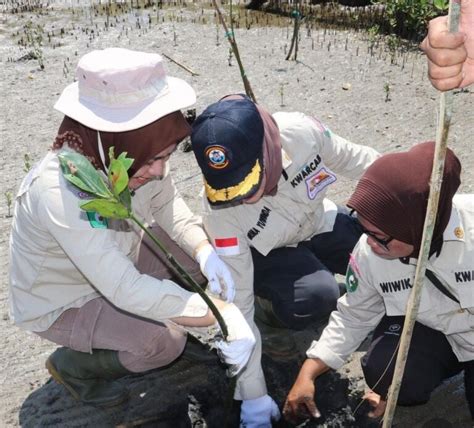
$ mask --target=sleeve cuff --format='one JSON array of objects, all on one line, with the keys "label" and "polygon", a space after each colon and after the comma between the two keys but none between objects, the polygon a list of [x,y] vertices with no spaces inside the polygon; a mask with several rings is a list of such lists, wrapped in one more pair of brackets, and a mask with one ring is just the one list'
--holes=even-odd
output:
[{"label": "sleeve cuff", "polygon": [[194,255],[195,251],[201,242],[206,241],[210,242],[203,229],[200,225],[194,225],[186,231],[186,234],[182,245],[188,248],[188,252],[194,259],[195,253]]},{"label": "sleeve cuff", "polygon": [[202,298],[199,294],[195,293],[191,293],[189,298],[186,300],[184,308],[179,316],[192,317],[201,317],[205,316],[208,312],[209,308],[206,302]]},{"label": "sleeve cuff", "polygon": [[263,375],[251,380],[247,379],[243,382],[238,381],[236,387],[234,395],[234,400],[246,400],[255,399],[263,396],[267,394],[267,390],[265,380]]},{"label": "sleeve cuff", "polygon": [[343,366],[345,362],[345,359],[336,354],[321,342],[313,341],[306,353],[307,357],[313,359],[318,358],[331,368],[336,370]]}]

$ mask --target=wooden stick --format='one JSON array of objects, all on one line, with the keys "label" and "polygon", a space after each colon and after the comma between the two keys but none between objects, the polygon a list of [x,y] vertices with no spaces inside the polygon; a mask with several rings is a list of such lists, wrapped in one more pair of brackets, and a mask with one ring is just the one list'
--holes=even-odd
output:
[{"label": "wooden stick", "polygon": [[[433,231],[435,224],[442,181],[447,147],[447,140],[451,119],[452,111],[453,91],[441,92],[440,99],[440,116],[437,130],[436,141],[430,185],[430,190],[422,238],[422,244],[415,274],[414,283],[407,306],[405,321],[400,341],[400,347],[398,353],[393,377],[393,381],[389,390],[388,400],[383,422],[383,428],[390,428],[392,424],[409,349],[414,326],[418,311],[431,244]],[[458,27],[460,8],[459,0],[450,0],[449,13],[449,31],[456,32]]]},{"label": "wooden stick", "polygon": [[298,44],[299,30],[301,21],[300,4],[299,0],[296,0],[295,4],[295,8],[292,13],[294,16],[294,25],[292,38],[289,50],[285,60],[289,60],[295,48],[293,60],[297,61]]},{"label": "wooden stick", "polygon": [[172,62],[176,64],[188,72],[193,76],[199,76],[199,74],[193,71],[193,70],[186,66],[178,62],[169,56],[163,53],[162,52],[162,56],[163,56]]},{"label": "wooden stick", "polygon": [[[218,0],[212,0],[214,6],[218,15],[220,21],[223,27],[230,44],[233,52],[238,64],[244,86],[246,94],[252,101],[256,103],[256,99],[251,87],[250,83],[246,75],[240,56],[233,29],[232,14],[231,17],[231,31],[229,31],[219,6]],[[232,0],[229,5],[232,9]]]}]

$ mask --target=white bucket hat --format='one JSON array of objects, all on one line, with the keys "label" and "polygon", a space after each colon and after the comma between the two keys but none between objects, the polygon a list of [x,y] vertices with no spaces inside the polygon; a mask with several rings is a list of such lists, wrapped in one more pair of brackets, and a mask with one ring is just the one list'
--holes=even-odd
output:
[{"label": "white bucket hat", "polygon": [[167,76],[162,57],[158,54],[146,53],[120,48],[108,48],[91,52],[81,57],[76,70],[76,81],[65,88],[54,107],[61,112],[84,125],[98,131],[115,132],[130,131],[147,125],[171,113],[193,105],[197,98],[191,86],[181,79]]}]

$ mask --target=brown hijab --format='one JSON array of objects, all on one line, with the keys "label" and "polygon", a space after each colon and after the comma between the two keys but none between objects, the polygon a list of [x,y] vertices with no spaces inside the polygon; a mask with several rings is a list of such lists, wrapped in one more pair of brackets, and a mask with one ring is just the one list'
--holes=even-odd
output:
[{"label": "brown hijab", "polygon": [[[272,115],[264,108],[260,104],[255,104],[259,114],[263,122],[264,130],[263,152],[264,172],[266,181],[263,195],[269,195],[273,196],[276,194],[278,186],[277,186],[282,173],[282,149],[280,139],[280,134],[278,126]],[[239,99],[244,98],[247,96],[240,94],[235,94],[226,96],[221,99]]]},{"label": "brown hijab", "polygon": [[[417,257],[421,246],[421,241],[430,187],[429,183],[432,169],[435,143],[431,141],[416,145],[406,152],[385,155],[376,160],[366,171],[349,200],[346,204],[386,234],[398,240],[414,246],[412,257]],[[443,233],[450,219],[452,207],[452,200],[460,184],[461,163],[452,151],[448,149],[447,151],[436,222],[433,233],[430,255],[441,250]]]},{"label": "brown hijab", "polygon": [[264,195],[269,195],[274,196],[277,191],[277,186],[283,170],[282,163],[282,150],[278,125],[272,115],[265,109],[256,103],[257,109],[262,119],[264,127],[264,145],[263,143],[264,165],[265,169],[264,171],[266,180],[265,184]]},{"label": "brown hijab", "polygon": [[[191,128],[180,111],[176,111],[163,117],[152,123],[143,127],[130,131],[114,133],[101,131],[100,134],[106,165],[109,165],[109,147],[114,147],[116,156],[123,152],[127,152],[129,157],[135,159],[129,171],[129,176],[133,175],[138,169],[159,153],[173,144],[178,143],[190,134]],[[56,151],[66,143],[70,147],[88,158],[95,167],[105,171],[98,148],[97,131],[85,126],[66,115],[61,124],[55,141],[52,147]]]}]

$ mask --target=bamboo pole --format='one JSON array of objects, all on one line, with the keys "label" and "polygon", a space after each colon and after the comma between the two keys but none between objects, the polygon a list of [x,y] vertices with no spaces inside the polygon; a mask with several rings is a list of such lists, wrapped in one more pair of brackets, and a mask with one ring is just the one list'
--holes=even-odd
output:
[{"label": "bamboo pole", "polygon": [[295,5],[295,9],[291,12],[294,19],[294,25],[292,38],[290,48],[286,57],[285,60],[290,60],[294,48],[294,55],[293,60],[297,62],[298,45],[299,31],[301,20],[300,1],[296,0]]},{"label": "bamboo pole", "polygon": [[214,6],[218,15],[220,21],[224,29],[227,38],[230,44],[235,57],[238,64],[244,86],[245,91],[247,96],[256,104],[256,99],[247,76],[243,65],[235,38],[233,25],[232,10],[232,0],[230,3],[231,12],[230,17],[230,22],[231,30],[229,31],[222,13],[220,8],[220,4],[219,0],[211,0]]},{"label": "bamboo pole", "polygon": [[[422,238],[422,244],[416,270],[413,288],[408,301],[404,326],[401,337],[392,383],[389,390],[388,400],[383,422],[383,428],[390,428],[392,424],[409,349],[414,326],[418,311],[433,232],[435,224],[442,181],[447,147],[447,141],[452,113],[453,91],[441,92],[440,99],[440,114],[436,137],[436,143],[433,162],[433,167],[430,182],[430,190]],[[450,0],[448,19],[449,23],[448,27],[450,32],[457,32],[460,10],[459,0]]]}]

